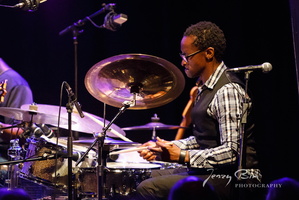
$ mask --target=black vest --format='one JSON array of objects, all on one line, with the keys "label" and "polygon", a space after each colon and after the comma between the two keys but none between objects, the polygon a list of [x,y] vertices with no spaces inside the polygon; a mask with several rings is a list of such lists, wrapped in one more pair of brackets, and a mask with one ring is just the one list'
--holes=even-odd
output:
[{"label": "black vest", "polygon": [[[191,115],[194,125],[193,130],[193,134],[196,138],[197,141],[200,146],[200,149],[212,148],[220,145],[220,139],[219,126],[218,121],[208,115],[207,110],[209,105],[214,97],[216,93],[221,87],[230,82],[226,76],[223,72],[219,79],[215,85],[213,89],[208,88],[203,86],[201,94],[199,99],[192,110]],[[245,128],[245,135],[244,146],[246,146],[246,159],[243,160],[244,161],[246,160],[246,167],[250,168],[254,167],[258,164],[256,154],[255,146],[256,146],[255,142],[253,138],[253,130],[254,124],[252,118],[252,112],[249,112],[247,119],[247,122]],[[244,86],[242,81],[233,73],[227,73],[231,82],[240,84],[243,88]],[[245,166],[245,163],[242,165]]]}]

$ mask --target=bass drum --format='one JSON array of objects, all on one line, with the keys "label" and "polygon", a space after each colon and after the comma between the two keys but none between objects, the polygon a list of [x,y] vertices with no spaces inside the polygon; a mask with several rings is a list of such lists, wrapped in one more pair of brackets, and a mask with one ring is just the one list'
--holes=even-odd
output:
[{"label": "bass drum", "polygon": [[[67,189],[68,175],[68,161],[65,157],[67,156],[67,140],[64,138],[52,138],[47,140],[40,138],[39,140],[31,139],[27,150],[25,159],[41,158],[45,158],[47,160],[34,161],[30,161],[24,162],[20,170],[20,177],[30,181],[41,184],[47,186],[53,186],[57,187],[61,189]],[[84,147],[73,145],[73,151],[79,156],[84,153],[87,149]],[[56,159],[56,152],[62,152],[66,155],[62,156]],[[74,172],[76,162],[73,160],[73,174]],[[90,157],[94,156],[96,152],[91,152],[91,155],[87,155]]]}]

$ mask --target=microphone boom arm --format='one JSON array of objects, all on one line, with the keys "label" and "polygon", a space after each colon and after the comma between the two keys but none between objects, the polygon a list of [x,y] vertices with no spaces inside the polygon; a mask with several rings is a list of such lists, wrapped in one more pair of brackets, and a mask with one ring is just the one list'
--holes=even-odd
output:
[{"label": "microphone boom arm", "polygon": [[72,31],[78,27],[84,26],[87,21],[90,21],[90,19],[95,17],[109,10],[114,10],[112,9],[116,6],[115,5],[114,3],[109,3],[111,4],[104,4],[104,7],[96,12],[88,16],[81,20],[79,20],[71,25],[67,27],[63,30],[59,32],[59,35],[63,35],[70,31]]}]

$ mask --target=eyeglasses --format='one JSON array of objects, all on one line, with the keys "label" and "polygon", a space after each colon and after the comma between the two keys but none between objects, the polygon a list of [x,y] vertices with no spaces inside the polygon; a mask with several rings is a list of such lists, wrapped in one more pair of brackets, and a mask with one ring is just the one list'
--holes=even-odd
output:
[{"label": "eyeglasses", "polygon": [[195,55],[205,50],[199,50],[195,52],[188,55],[185,55],[180,53],[180,57],[186,62],[188,62],[188,58],[190,58],[190,57]]}]

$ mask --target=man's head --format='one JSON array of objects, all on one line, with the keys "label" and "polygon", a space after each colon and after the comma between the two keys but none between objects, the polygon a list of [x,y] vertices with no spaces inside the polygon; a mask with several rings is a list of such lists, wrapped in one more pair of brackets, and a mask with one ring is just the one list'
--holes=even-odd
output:
[{"label": "man's head", "polygon": [[202,50],[208,49],[206,48],[210,47],[214,47],[215,57],[218,62],[221,62],[226,48],[226,40],[223,31],[215,24],[211,22],[206,21],[202,21],[188,27],[184,33],[183,36],[195,36],[194,39],[193,45],[199,49]]},{"label": "man's head", "polygon": [[188,77],[192,78],[196,77],[200,77],[202,75],[207,76],[203,78],[207,78],[219,64],[222,60],[226,46],[226,40],[223,32],[218,26],[211,22],[202,21],[187,28],[183,35],[181,42],[181,50],[182,64],[186,69],[185,71]]}]

